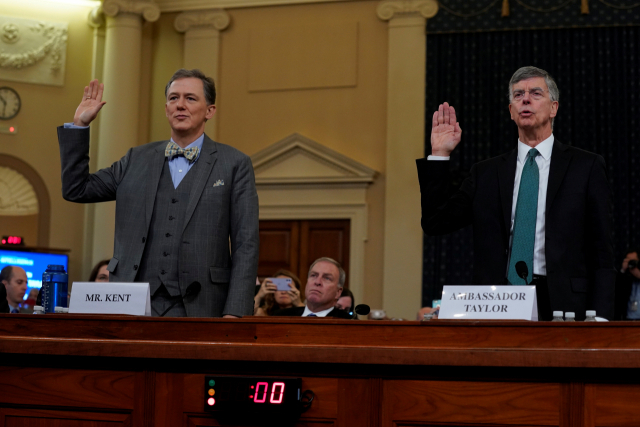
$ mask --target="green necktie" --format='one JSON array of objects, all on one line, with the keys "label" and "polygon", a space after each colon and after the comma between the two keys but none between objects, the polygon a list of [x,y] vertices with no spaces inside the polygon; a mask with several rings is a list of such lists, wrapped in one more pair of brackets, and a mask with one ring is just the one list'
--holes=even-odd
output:
[{"label": "green necktie", "polygon": [[537,164],[535,158],[539,153],[537,149],[532,148],[529,152],[522,171],[516,208],[511,253],[508,274],[508,281],[513,285],[526,285],[525,281],[516,272],[515,266],[518,261],[523,261],[527,264],[528,270],[527,282],[531,283],[533,272],[533,261],[537,213],[539,181],[539,169]]}]

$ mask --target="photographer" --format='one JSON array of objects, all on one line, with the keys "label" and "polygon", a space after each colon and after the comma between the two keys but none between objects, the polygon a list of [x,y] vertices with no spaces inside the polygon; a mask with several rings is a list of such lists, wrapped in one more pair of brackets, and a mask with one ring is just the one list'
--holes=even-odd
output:
[{"label": "photographer", "polygon": [[638,266],[639,259],[637,250],[633,249],[628,251],[622,263],[621,271],[618,275],[616,282],[616,295],[615,320],[640,320],[640,270]]}]

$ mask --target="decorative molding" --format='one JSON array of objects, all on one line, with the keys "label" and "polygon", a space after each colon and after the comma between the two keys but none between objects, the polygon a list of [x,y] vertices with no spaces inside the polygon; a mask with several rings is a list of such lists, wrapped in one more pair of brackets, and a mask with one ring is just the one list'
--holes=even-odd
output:
[{"label": "decorative molding", "polygon": [[[42,44],[28,50],[17,53],[7,53],[0,50],[0,67],[15,68],[19,69],[25,67],[31,66],[40,61],[51,52],[51,71],[56,71],[60,69],[61,65],[61,50],[66,47],[67,33],[67,28],[56,27],[54,24],[49,24],[40,22],[29,26],[30,32],[36,35],[42,35],[43,40]],[[17,25],[11,23],[3,25],[2,41],[8,44],[15,44],[20,38],[20,31]]]},{"label": "decorative molding", "polygon": [[[350,184],[365,184],[365,186],[374,181],[377,172],[339,153],[297,133],[289,136],[252,156],[257,185],[284,185],[337,184],[341,185]],[[304,164],[304,170],[299,172],[294,169],[295,164],[300,165]],[[284,163],[291,166],[284,168]]]},{"label": "decorative molding", "polygon": [[0,166],[0,215],[7,216],[17,216],[34,215],[39,213],[37,195],[33,187],[26,177],[15,170],[4,166]]},{"label": "decorative molding", "polygon": [[102,7],[104,14],[111,17],[115,17],[120,13],[132,13],[141,15],[147,22],[154,22],[159,19],[161,11],[157,4],[150,0],[104,0]]},{"label": "decorative molding", "polygon": [[355,1],[357,0],[155,0],[162,12],[191,11],[196,10],[217,8],[230,9],[254,7],[274,6],[319,3],[340,2]]},{"label": "decorative molding", "polygon": [[210,9],[206,10],[189,12],[184,12],[177,16],[174,22],[174,28],[179,32],[183,33],[195,28],[212,28],[219,31],[226,29],[230,23],[230,15],[222,9]]},{"label": "decorative molding", "polygon": [[67,38],[68,29],[66,23],[49,22],[28,19],[0,16],[0,79],[23,82],[62,85],[64,80],[64,68],[66,56]]},{"label": "decorative molding", "polygon": [[389,20],[399,15],[405,15],[418,14],[427,19],[434,17],[438,11],[438,4],[437,0],[387,0],[380,3],[377,8],[377,14],[380,19],[385,20]]},{"label": "decorative molding", "polygon": [[19,28],[13,23],[10,22],[5,24],[2,28],[1,38],[4,43],[8,44],[12,44],[18,41],[20,37]]},{"label": "decorative molding", "polygon": [[105,18],[102,5],[99,5],[90,10],[87,19],[88,25],[94,28],[99,28],[105,26]]}]

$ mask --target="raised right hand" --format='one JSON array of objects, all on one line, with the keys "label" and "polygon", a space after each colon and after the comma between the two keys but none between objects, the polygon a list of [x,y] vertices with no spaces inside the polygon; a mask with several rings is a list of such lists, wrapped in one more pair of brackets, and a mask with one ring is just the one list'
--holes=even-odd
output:
[{"label": "raised right hand", "polygon": [[261,300],[268,294],[273,293],[277,290],[277,288],[275,284],[270,280],[269,279],[265,279],[262,283],[258,292],[256,296],[256,299]]},{"label": "raised right hand", "polygon": [[433,114],[431,137],[432,155],[439,156],[449,156],[461,140],[461,135],[462,131],[456,119],[455,109],[446,102],[439,106],[438,110]]},{"label": "raised right hand", "polygon": [[96,79],[91,81],[89,85],[84,88],[84,92],[82,100],[75,112],[73,124],[77,126],[88,126],[96,117],[98,113],[106,102],[102,102],[102,98],[104,85]]}]

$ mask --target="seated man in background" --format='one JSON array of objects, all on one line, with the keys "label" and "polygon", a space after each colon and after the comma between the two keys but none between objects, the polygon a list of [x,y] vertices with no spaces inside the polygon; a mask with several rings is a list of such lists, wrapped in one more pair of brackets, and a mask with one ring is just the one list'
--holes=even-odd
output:
[{"label": "seated man in background", "polygon": [[348,289],[343,289],[341,295],[336,304],[336,308],[345,312],[349,314],[352,318],[356,318],[354,315],[355,304],[355,300],[352,292]]},{"label": "seated man in background", "polygon": [[27,276],[25,270],[20,267],[14,266],[5,266],[0,272],[0,279],[6,290],[6,300],[9,306],[10,313],[14,313],[15,314],[20,313],[20,307],[24,297],[27,287]]},{"label": "seated man in background", "polygon": [[639,258],[637,249],[630,249],[622,263],[621,271],[616,278],[616,283],[615,296],[616,300],[614,320],[640,320],[640,270],[638,267]]},{"label": "seated man in background", "polygon": [[346,273],[338,262],[328,257],[323,257],[314,261],[310,267],[305,291],[306,305],[302,307],[294,307],[283,310],[279,310],[273,313],[274,316],[330,317],[346,319],[350,319],[349,314],[339,309],[335,308],[336,304],[340,297],[346,280]]}]

